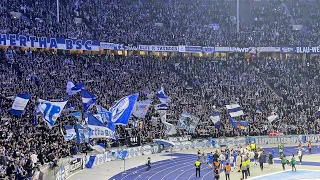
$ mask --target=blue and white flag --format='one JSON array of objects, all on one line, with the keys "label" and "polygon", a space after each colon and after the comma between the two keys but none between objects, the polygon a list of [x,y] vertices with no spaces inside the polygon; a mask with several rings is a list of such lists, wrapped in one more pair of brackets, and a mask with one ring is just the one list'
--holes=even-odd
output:
[{"label": "blue and white flag", "polygon": [[163,104],[158,104],[154,106],[154,108],[156,111],[163,110],[168,110],[168,104],[162,103]]},{"label": "blue and white flag", "polygon": [[216,128],[219,128],[221,125],[222,124],[220,118],[220,113],[218,112],[213,112],[210,116],[210,120],[212,121]]},{"label": "blue and white flag", "polygon": [[115,105],[110,108],[111,114],[112,112],[111,122],[113,122],[116,126],[117,124],[122,125],[127,125],[138,98],[138,94],[134,94],[124,97],[118,101]]},{"label": "blue and white flag", "polygon": [[126,149],[120,149],[119,151],[118,149],[117,156],[117,160],[123,160],[127,157],[128,153],[128,150]]},{"label": "blue and white flag", "polygon": [[135,107],[133,111],[133,115],[138,118],[145,118],[145,116],[148,110],[151,105],[151,102],[153,101],[149,100],[145,100],[143,101],[137,101]]},{"label": "blue and white flag", "polygon": [[270,123],[271,123],[280,117],[276,114],[274,113],[271,114],[273,115],[268,116],[267,119],[269,122]]},{"label": "blue and white flag", "polygon": [[76,143],[79,144],[87,142],[88,144],[89,140],[89,131],[83,126],[76,121],[75,120],[75,125],[76,139]]},{"label": "blue and white flag", "polygon": [[73,126],[69,125],[66,125],[64,126],[66,131],[66,135],[63,135],[65,140],[68,141],[72,140],[72,139],[76,138],[76,132]]},{"label": "blue and white flag", "polygon": [[153,139],[153,141],[155,144],[162,145],[166,147],[171,147],[175,146],[175,143],[172,142],[167,140],[161,139]]},{"label": "blue and white flag", "polygon": [[106,150],[105,145],[103,143],[99,143],[99,144],[92,146],[92,150],[93,149],[99,152],[100,153],[104,153]]},{"label": "blue and white flag", "polygon": [[93,106],[97,99],[96,98],[93,94],[84,89],[81,89],[82,101],[84,109],[84,112],[88,111]]},{"label": "blue and white flag", "polygon": [[82,88],[83,90],[83,83],[77,84],[73,84],[73,82],[69,81],[68,82],[66,87],[66,91],[68,95],[72,95],[76,94],[76,93],[81,91]]},{"label": "blue and white flag", "polygon": [[158,89],[157,92],[157,96],[161,102],[161,103],[165,103],[165,104],[171,101],[170,99],[171,98],[167,96],[164,92],[164,88],[162,87]]},{"label": "blue and white flag", "polygon": [[95,105],[98,113],[98,115],[100,115],[102,121],[105,122],[110,122],[111,120],[112,113],[108,110],[99,105]]},{"label": "blue and white flag", "polygon": [[261,114],[263,112],[261,108],[257,108],[256,111],[257,114]]},{"label": "blue and white flag", "polygon": [[231,117],[235,117],[239,116],[244,115],[243,111],[241,109],[239,104],[232,104],[230,105],[226,105],[226,107],[228,110]]},{"label": "blue and white flag", "polygon": [[58,117],[59,117],[67,102],[68,101],[58,102],[52,102],[44,100],[39,99],[40,104],[39,105],[39,110],[43,113],[43,117],[44,119],[47,123],[50,129],[51,128],[52,128]]},{"label": "blue and white flag", "polygon": [[176,130],[175,126],[172,124],[165,121],[162,121],[162,122],[164,125],[165,133],[168,135],[172,135],[177,133]]},{"label": "blue and white flag", "polygon": [[82,116],[80,111],[76,111],[78,112],[72,112],[71,115],[75,117],[80,121],[82,120]]},{"label": "blue and white flag", "polygon": [[200,120],[199,118],[188,113],[187,112],[183,112],[181,115],[181,117],[179,121],[178,122],[179,127],[180,127],[184,129],[191,133],[195,133],[195,130]]},{"label": "blue and white flag", "polygon": [[114,132],[111,130],[103,123],[91,114],[89,112],[88,116],[88,120],[89,136],[91,138],[109,138],[114,137]]},{"label": "blue and white flag", "polygon": [[8,111],[12,114],[16,116],[21,116],[28,102],[31,97],[31,94],[24,93],[26,94],[18,94],[15,99],[13,103],[12,108]]}]

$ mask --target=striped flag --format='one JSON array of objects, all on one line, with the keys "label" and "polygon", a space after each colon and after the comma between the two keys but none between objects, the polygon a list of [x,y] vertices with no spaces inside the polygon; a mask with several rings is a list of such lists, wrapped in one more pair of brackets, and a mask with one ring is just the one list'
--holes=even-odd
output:
[{"label": "striped flag", "polygon": [[243,111],[241,109],[239,104],[232,104],[230,105],[226,105],[226,107],[228,110],[231,117],[235,117],[239,116],[244,115]]}]

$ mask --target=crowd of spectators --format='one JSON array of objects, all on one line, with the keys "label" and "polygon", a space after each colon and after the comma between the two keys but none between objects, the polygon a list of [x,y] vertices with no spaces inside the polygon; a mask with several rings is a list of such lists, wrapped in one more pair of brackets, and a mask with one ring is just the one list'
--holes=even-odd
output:
[{"label": "crowd of spectators", "polygon": [[[6,57],[6,50],[0,50],[0,153],[1,175],[6,176],[16,175],[18,180],[38,172],[38,164],[49,164],[54,166],[58,159],[75,154],[82,150],[74,141],[66,142],[62,136],[64,124],[73,124],[74,119],[68,111],[64,111],[54,127],[50,130],[40,116],[35,115],[36,99],[59,100],[66,96],[66,84],[70,80],[76,83],[84,82],[86,89],[96,95],[98,104],[108,109],[115,101],[128,94],[139,93],[139,101],[153,96],[153,104],[160,103],[154,94],[157,88],[163,86],[166,92],[171,98],[167,118],[170,123],[176,124],[182,112],[186,111],[200,118],[200,122],[193,137],[231,137],[241,135],[267,135],[270,130],[282,131],[286,134],[297,134],[320,133],[320,125],[315,113],[320,101],[318,94],[320,90],[320,66],[318,58],[309,58],[303,62],[298,58],[288,58],[284,60],[269,57],[257,58],[247,61],[242,58],[229,57],[225,58],[201,57],[170,57],[165,61],[153,56],[137,56],[81,55],[50,51],[37,51],[27,54],[20,49],[13,49],[11,58]],[[140,0],[68,0],[60,1],[60,21],[57,22],[55,1],[45,0],[40,1],[4,0],[0,2],[0,32],[40,36],[87,39],[118,43],[135,44],[228,46],[250,47],[259,46],[319,45],[319,20],[319,5],[308,1],[286,1],[275,1],[271,3],[257,2],[249,0],[241,1],[250,12],[240,20],[240,33],[236,33],[236,26],[234,14],[234,1],[193,1],[171,0],[152,1]],[[107,143],[111,145],[126,144],[126,138],[140,136],[142,142],[150,142],[155,138],[165,138],[166,134],[162,123],[155,125],[150,122],[152,116],[158,116],[152,107],[143,121],[133,117],[127,127],[117,126],[117,133],[122,142],[114,140]],[[231,126],[227,119],[228,115],[225,104],[239,103],[245,114],[237,119],[249,121],[248,127],[240,130]],[[21,119],[8,114],[16,94],[25,92],[33,95]],[[214,111],[221,111],[222,126],[216,127],[210,120],[210,114]],[[75,103],[75,109],[81,109],[81,99],[79,94],[70,97],[67,106]],[[297,24],[302,24],[306,27],[301,31],[292,31],[292,17]],[[272,114],[277,114],[280,118],[271,124],[265,119]],[[177,135],[182,136],[189,133],[177,127]],[[221,27],[217,30],[208,25],[217,22]],[[21,12],[23,16],[14,18],[11,12]],[[256,108],[261,108],[263,113],[256,113]],[[131,122],[140,121],[138,127]],[[74,18],[82,18],[81,24]]]}]

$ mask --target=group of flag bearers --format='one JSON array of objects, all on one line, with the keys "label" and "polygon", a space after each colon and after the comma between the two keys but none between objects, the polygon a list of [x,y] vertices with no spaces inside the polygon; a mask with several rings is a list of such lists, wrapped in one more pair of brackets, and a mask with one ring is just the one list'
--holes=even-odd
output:
[{"label": "group of flag bearers", "polygon": [[[215,180],[220,180],[220,172],[224,171],[226,180],[230,180],[230,173],[236,170],[242,173],[242,179],[246,179],[251,176],[250,169],[251,166],[257,166],[259,162],[259,165],[262,172],[264,168],[264,163],[268,163],[269,167],[269,170],[272,170],[272,166],[274,163],[275,151],[273,147],[267,156],[265,152],[262,148],[258,148],[254,142],[251,142],[248,146],[244,148],[240,146],[239,149],[234,151],[227,148],[223,151],[217,149],[214,154],[211,152],[206,155],[204,151],[202,153],[198,149],[198,157],[195,163],[196,171],[196,177],[200,177],[201,160],[203,156],[203,162],[209,165],[213,171],[213,175]],[[296,171],[296,159],[294,153],[289,160],[284,153],[284,146],[281,142],[278,146],[278,151],[280,158],[283,170],[285,170],[286,164],[292,167],[292,171]],[[300,164],[302,164],[302,158],[304,150],[310,154],[311,154],[312,146],[310,140],[307,145],[309,150],[304,149],[301,142],[299,142],[297,155],[299,160]]]}]

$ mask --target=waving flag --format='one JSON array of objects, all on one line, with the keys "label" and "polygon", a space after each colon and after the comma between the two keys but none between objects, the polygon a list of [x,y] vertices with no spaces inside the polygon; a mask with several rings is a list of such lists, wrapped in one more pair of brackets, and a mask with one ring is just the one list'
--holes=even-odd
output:
[{"label": "waving flag", "polygon": [[239,104],[233,104],[229,105],[226,105],[226,109],[227,108],[229,112],[231,117],[235,117],[239,116],[244,115],[243,111],[241,109]]},{"label": "waving flag", "polygon": [[99,152],[100,153],[104,153],[106,151],[105,146],[103,143],[99,143],[99,144],[92,146],[92,150],[93,149]]},{"label": "waving flag", "polygon": [[25,94],[18,94],[15,99],[13,103],[12,108],[8,111],[12,114],[16,116],[21,116],[28,102],[31,97],[31,94],[27,94],[27,93]]},{"label": "waving flag", "polygon": [[158,89],[157,92],[157,96],[161,102],[161,103],[165,103],[165,104],[169,102],[170,102],[170,97],[167,96],[164,92],[164,88],[162,87]]},{"label": "waving flag", "polygon": [[102,121],[105,122],[109,122],[111,121],[111,117],[112,113],[108,110],[99,105],[96,105],[96,110],[97,108],[98,115],[100,115]]},{"label": "waving flag", "polygon": [[162,103],[163,104],[158,104],[154,106],[154,107],[156,111],[163,110],[168,110],[168,104]]},{"label": "waving flag", "polygon": [[145,118],[145,116],[148,110],[151,105],[151,102],[153,101],[149,100],[145,100],[143,101],[137,101],[134,109],[132,114],[136,117],[139,118]]},{"label": "waving flag", "polygon": [[89,142],[89,133],[86,127],[83,126],[76,121],[75,120],[75,125],[76,139],[76,143],[79,144],[87,142]]},{"label": "waving flag", "polygon": [[124,97],[118,101],[115,105],[110,108],[111,114],[112,112],[111,122],[113,122],[115,124],[123,125],[127,125],[138,98],[138,94],[134,94]]},{"label": "waving flag", "polygon": [[267,117],[267,118],[269,122],[270,123],[271,123],[275,120],[279,118],[279,116],[277,114],[273,113],[273,114]]},{"label": "waving flag", "polygon": [[72,95],[76,94],[76,93],[81,91],[82,88],[83,90],[83,83],[77,84],[76,85],[74,84],[72,83],[74,82],[68,81],[66,88],[66,91],[68,95]]},{"label": "waving flag", "polygon": [[181,115],[181,119],[179,120],[178,125],[182,128],[188,131],[188,132],[195,133],[195,129],[197,126],[200,120],[199,118],[192,115],[186,112],[183,112]]},{"label": "waving flag", "polygon": [[44,100],[39,99],[40,104],[39,105],[39,110],[43,113],[43,117],[44,119],[47,123],[50,129],[51,128],[52,128],[58,117],[59,117],[67,102],[68,101],[58,102],[52,102]]},{"label": "waving flag", "polygon": [[257,108],[256,111],[257,114],[261,114],[263,112],[261,108]]},{"label": "waving flag", "polygon": [[243,129],[244,129],[244,127],[248,126],[248,122],[246,121],[240,121],[240,122],[235,120],[234,118],[230,117],[228,118],[230,123],[234,128]]},{"label": "waving flag", "polygon": [[210,120],[212,121],[215,126],[215,127],[219,128],[221,125],[222,124],[220,118],[220,113],[218,112],[213,112],[210,116]]},{"label": "waving flag", "polygon": [[67,141],[69,141],[75,138],[76,136],[76,132],[73,126],[69,125],[66,125],[64,126],[66,130],[66,135],[64,135],[64,139]]},{"label": "waving flag", "polygon": [[319,117],[320,117],[320,105],[319,108],[317,112],[316,111],[316,116]]},{"label": "waving flag", "polygon": [[88,111],[94,104],[96,101],[96,97],[92,94],[86,90],[85,89],[81,89],[82,101],[84,109],[84,112]]},{"label": "waving flag", "polygon": [[162,121],[163,125],[164,123],[165,132],[166,134],[171,135],[178,133],[176,131],[176,130],[175,126],[172,124],[165,121]]},{"label": "waving flag", "polygon": [[89,134],[90,138],[110,138],[114,136],[114,132],[108,128],[105,124],[100,121],[95,117],[91,114],[89,112],[88,117],[88,122]]}]

